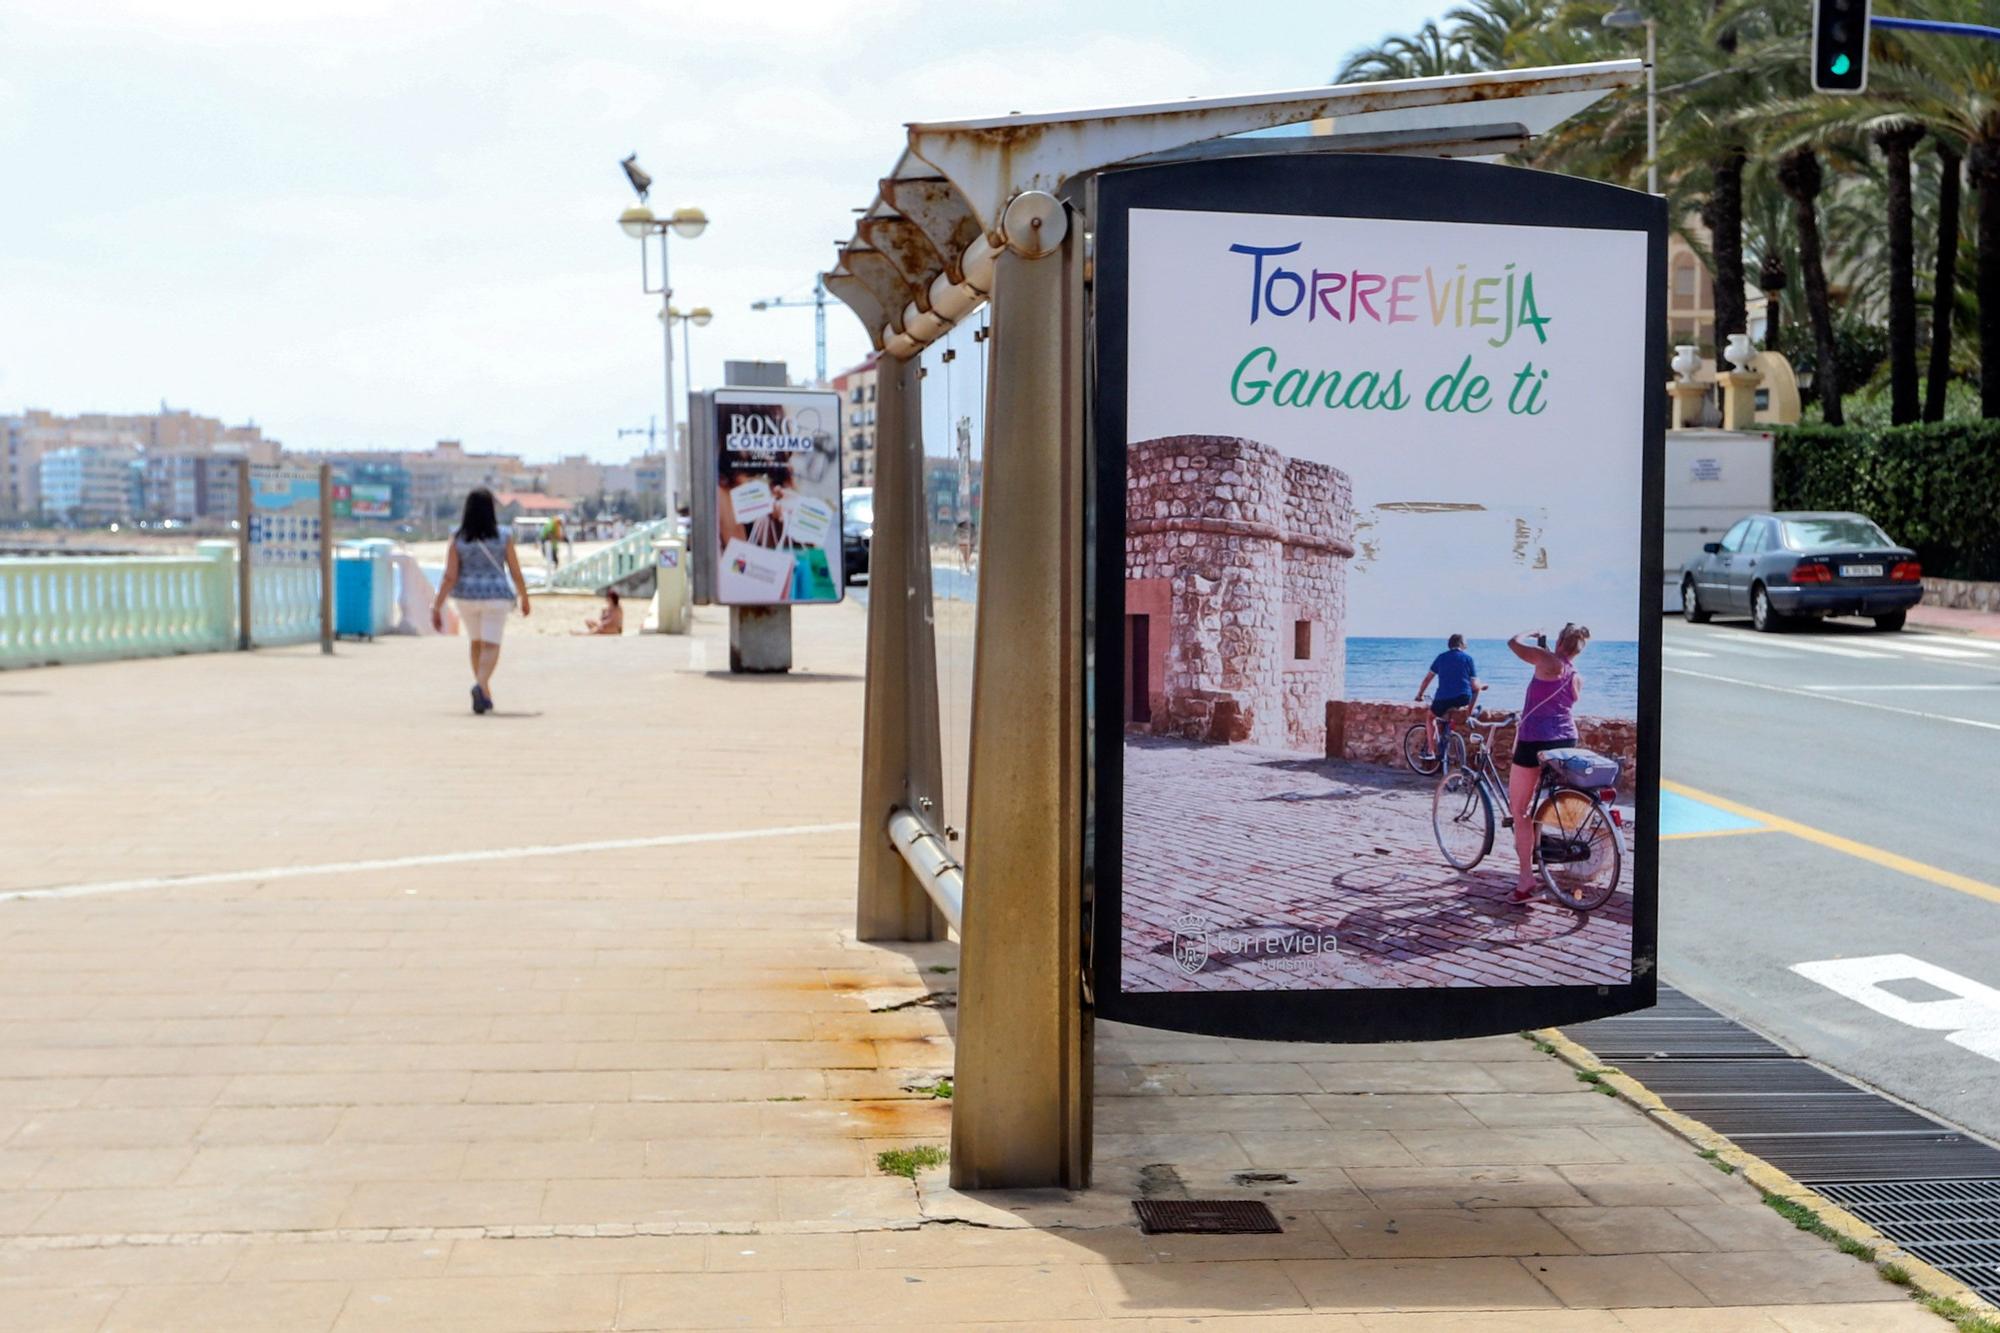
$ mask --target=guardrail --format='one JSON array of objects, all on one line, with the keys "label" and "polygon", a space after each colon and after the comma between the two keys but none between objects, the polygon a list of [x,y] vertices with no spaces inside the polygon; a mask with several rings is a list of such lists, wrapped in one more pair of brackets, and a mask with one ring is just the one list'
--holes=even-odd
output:
[{"label": "guardrail", "polygon": [[220,650],[234,645],[233,565],[228,549],[174,557],[0,557],[0,668]]},{"label": "guardrail", "polygon": [[672,520],[662,519],[639,526],[617,541],[557,571],[547,586],[553,589],[600,591],[651,565],[654,559],[653,543],[656,538],[673,535]]}]

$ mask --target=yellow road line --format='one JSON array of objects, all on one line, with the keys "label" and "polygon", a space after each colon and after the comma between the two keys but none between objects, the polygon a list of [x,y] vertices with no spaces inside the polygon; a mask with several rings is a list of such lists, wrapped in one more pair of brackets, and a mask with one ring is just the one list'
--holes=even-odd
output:
[{"label": "yellow road line", "polygon": [[2000,887],[1879,848],[1831,833],[1671,781],[1662,779],[1662,789],[1706,803],[1738,816],[1763,822],[1770,828],[1922,880],[1992,902],[2000,903]]},{"label": "yellow road line", "polygon": [[1775,832],[1779,830],[1769,826],[1753,827],[1691,831],[1659,835],[1659,841],[1665,841],[1728,837]]}]

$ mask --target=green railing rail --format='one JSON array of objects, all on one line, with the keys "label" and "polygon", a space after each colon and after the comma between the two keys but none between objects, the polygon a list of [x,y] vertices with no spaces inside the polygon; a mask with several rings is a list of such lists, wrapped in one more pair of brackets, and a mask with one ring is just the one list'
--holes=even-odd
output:
[{"label": "green railing rail", "polygon": [[176,557],[0,557],[0,667],[22,666],[220,650],[233,646],[235,635],[234,566],[228,550]]},{"label": "green railing rail", "polygon": [[558,571],[548,584],[550,588],[598,592],[651,565],[654,559],[653,541],[673,535],[673,526],[670,520],[662,519],[641,525],[616,542]]},{"label": "green railing rail", "polygon": [[[192,556],[0,557],[0,668],[227,650],[235,646],[238,613],[234,542],[207,541]],[[315,641],[320,635],[319,571],[315,563],[301,566],[256,566],[252,572],[252,641],[261,647]]]}]

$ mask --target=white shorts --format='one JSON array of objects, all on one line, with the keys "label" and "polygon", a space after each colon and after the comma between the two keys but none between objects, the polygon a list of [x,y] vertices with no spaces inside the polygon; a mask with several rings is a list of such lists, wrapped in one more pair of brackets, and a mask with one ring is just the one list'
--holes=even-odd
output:
[{"label": "white shorts", "polygon": [[515,604],[510,600],[468,600],[453,598],[454,604],[469,636],[478,641],[497,645],[502,642],[505,623]]}]

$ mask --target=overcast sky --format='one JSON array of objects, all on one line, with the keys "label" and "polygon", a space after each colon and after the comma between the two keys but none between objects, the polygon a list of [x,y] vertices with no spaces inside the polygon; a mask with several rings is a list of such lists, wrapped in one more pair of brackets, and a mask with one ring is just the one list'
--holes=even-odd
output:
[{"label": "overcast sky", "polygon": [[[696,381],[716,384],[724,357],[783,359],[811,374],[812,311],[750,312],[757,297],[805,295],[902,147],[902,122],[1297,87],[1326,81],[1350,48],[1422,22],[1443,0],[1374,0],[1234,6],[1199,0],[1030,1],[976,6],[835,0],[582,0],[501,4],[446,0],[7,0],[0,28],[0,409],[149,411],[162,401],[237,422],[251,418],[294,447],[422,447],[440,436],[538,458],[578,451],[613,459],[633,452],[615,433],[662,410],[657,302],[640,294],[636,247],[614,224],[632,198],[615,164],[633,150],[656,179],[654,206],[700,205],[713,219],[708,235],[674,245],[676,304],[713,306],[716,322],[693,334]],[[859,325],[838,305],[828,313],[832,370],[866,352]]]}]

